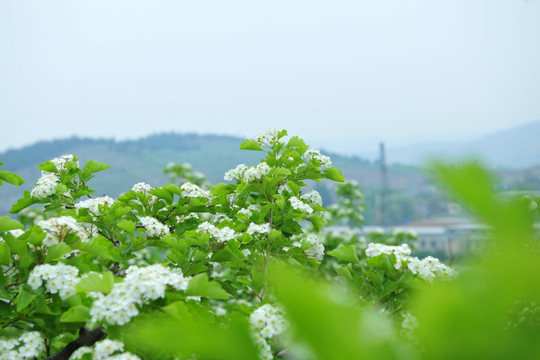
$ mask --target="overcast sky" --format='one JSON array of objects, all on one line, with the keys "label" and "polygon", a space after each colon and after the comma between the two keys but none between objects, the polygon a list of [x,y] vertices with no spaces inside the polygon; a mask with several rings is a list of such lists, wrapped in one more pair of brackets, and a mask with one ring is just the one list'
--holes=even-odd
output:
[{"label": "overcast sky", "polygon": [[396,143],[415,142],[429,138],[446,139],[469,137],[540,120],[540,1],[504,0],[178,0],[82,0],[0,0],[0,151],[38,141],[75,135],[95,137],[133,138],[164,131],[212,133],[252,136],[268,128],[284,128],[314,143],[359,139],[367,143],[381,139]]}]

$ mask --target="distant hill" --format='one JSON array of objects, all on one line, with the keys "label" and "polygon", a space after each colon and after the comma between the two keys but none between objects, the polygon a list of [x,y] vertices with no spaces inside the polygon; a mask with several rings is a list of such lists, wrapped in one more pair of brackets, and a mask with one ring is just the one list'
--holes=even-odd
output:
[{"label": "distant hill", "polygon": [[[243,139],[229,136],[165,133],[128,141],[116,141],[108,139],[70,138],[38,143],[15,150],[10,150],[0,153],[0,159],[4,164],[4,168],[19,174],[27,181],[20,189],[9,185],[0,187],[0,215],[8,214],[10,207],[27,190],[32,189],[41,172],[35,168],[38,164],[66,153],[75,154],[82,163],[93,159],[107,163],[111,168],[96,175],[89,185],[96,191],[96,196],[107,195],[115,197],[131,188],[133,184],[143,181],[153,186],[159,186],[171,182],[162,171],[169,162],[184,163],[191,163],[194,170],[203,172],[213,184],[224,181],[223,176],[226,171],[241,163],[256,165],[264,153],[238,150]],[[415,166],[394,164],[388,167],[388,222],[398,225],[411,221],[445,213],[448,207],[445,199],[420,168]],[[358,181],[365,196],[366,208],[366,223],[375,224],[380,206],[381,181],[380,166],[376,161],[371,162],[356,156],[343,156],[320,150],[330,156],[334,165],[342,171],[346,178]],[[540,166],[534,169],[505,171],[500,173],[502,180],[501,189],[540,189]],[[322,182],[309,184],[321,193],[324,202],[327,206],[334,201],[333,182]],[[485,140],[486,144],[498,141],[496,137]]]},{"label": "distant hill", "polygon": [[390,163],[421,164],[431,157],[447,159],[458,159],[466,157],[472,157],[481,159],[494,168],[507,168],[514,169],[531,167],[540,164],[540,121],[489,134],[473,141],[458,143],[425,143],[388,149],[388,158]]},{"label": "distant hill", "polygon": [[[229,136],[165,133],[129,141],[117,141],[106,139],[71,138],[37,143],[23,148],[0,153],[0,159],[4,164],[4,168],[17,173],[25,179],[26,183],[20,189],[10,186],[0,187],[0,214],[7,213],[11,205],[22,195],[23,191],[32,189],[40,174],[37,165],[62,154],[69,153],[75,154],[82,163],[94,159],[107,163],[111,168],[97,175],[91,184],[98,195],[106,194],[114,197],[130,189],[133,184],[143,181],[156,187],[170,182],[163,170],[169,162],[184,163],[191,163],[194,169],[205,174],[213,184],[224,181],[223,174],[240,163],[257,164],[262,156],[260,152],[238,150],[243,139]],[[380,185],[379,166],[357,157],[347,157],[329,153],[334,163],[348,178],[358,180],[364,189],[376,188]],[[395,188],[410,188],[412,183],[422,187],[425,182],[424,176],[415,168],[404,166],[395,167],[397,176],[395,183]],[[324,188],[319,189],[324,193]]]}]

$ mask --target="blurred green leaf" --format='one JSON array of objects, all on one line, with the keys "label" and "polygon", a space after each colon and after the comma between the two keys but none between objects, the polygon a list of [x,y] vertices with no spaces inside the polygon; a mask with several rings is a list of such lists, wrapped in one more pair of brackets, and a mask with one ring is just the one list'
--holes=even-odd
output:
[{"label": "blurred green leaf", "polygon": [[359,264],[360,262],[357,255],[354,245],[347,245],[345,246],[340,246],[337,248],[331,251],[327,252],[327,254],[337,258],[343,260],[353,263]]},{"label": "blurred green leaf", "polygon": [[264,151],[260,145],[254,140],[250,139],[246,139],[248,140],[243,141],[240,146],[240,150],[249,150],[260,151]]},{"label": "blurred green leaf", "polygon": [[194,276],[189,282],[186,294],[192,296],[199,296],[225,300],[229,299],[229,294],[224,290],[218,282],[214,281],[209,281],[206,273],[202,273]]},{"label": "blurred green leaf", "polygon": [[12,219],[8,216],[0,216],[0,232],[2,231],[6,231],[18,229],[24,229],[24,225],[17,221]]}]

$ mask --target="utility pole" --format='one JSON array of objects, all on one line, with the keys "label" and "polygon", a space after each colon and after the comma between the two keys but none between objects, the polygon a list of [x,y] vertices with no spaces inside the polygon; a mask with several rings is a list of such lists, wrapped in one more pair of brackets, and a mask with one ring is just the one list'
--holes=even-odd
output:
[{"label": "utility pole", "polygon": [[379,151],[379,158],[381,181],[380,199],[379,208],[379,223],[382,227],[387,225],[386,213],[387,211],[386,207],[388,191],[388,186],[387,171],[385,149],[384,142],[380,142]]}]

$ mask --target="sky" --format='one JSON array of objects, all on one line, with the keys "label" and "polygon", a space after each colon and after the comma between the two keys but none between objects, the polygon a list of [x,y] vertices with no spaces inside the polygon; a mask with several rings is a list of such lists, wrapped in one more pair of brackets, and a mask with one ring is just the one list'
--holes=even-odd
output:
[{"label": "sky", "polygon": [[284,128],[316,145],[372,147],[380,140],[399,145],[422,141],[464,139],[540,120],[540,0],[264,0],[83,0],[0,0],[0,151],[24,146],[37,141],[76,136],[127,139],[167,131],[225,134],[251,137],[268,128]]}]

